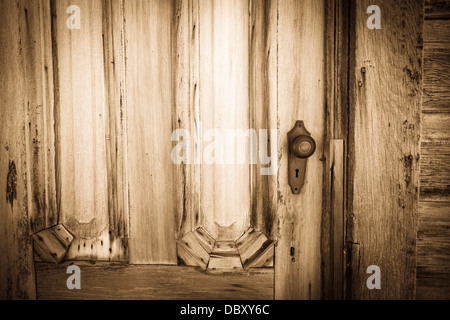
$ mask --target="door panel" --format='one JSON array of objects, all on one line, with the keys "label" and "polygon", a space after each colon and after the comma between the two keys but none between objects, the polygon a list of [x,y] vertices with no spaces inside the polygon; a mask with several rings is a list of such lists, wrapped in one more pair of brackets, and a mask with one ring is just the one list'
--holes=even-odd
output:
[{"label": "door panel", "polygon": [[[249,123],[248,79],[249,75],[248,36],[248,1],[215,1],[203,0],[199,2],[200,20],[200,76],[199,80],[200,110],[200,119],[202,127],[203,147],[203,163],[201,167],[201,195],[200,224],[217,239],[234,239],[242,233],[249,227],[250,199],[250,181],[248,161],[243,164],[228,163],[236,159],[232,153],[226,151],[220,140],[229,130],[239,129],[248,130]],[[209,164],[209,158],[216,160],[214,164]],[[210,137],[212,142],[207,141]]]},{"label": "door panel", "polygon": [[130,218],[130,263],[167,264],[177,264],[176,241],[174,190],[173,172],[174,168],[171,158],[172,110],[172,80],[171,37],[172,5],[170,1],[142,0],[140,1],[125,1],[126,25],[126,45],[127,65],[126,74],[128,125],[128,166]]},{"label": "door panel", "polygon": [[[324,2],[315,0],[305,1],[278,1],[279,20],[278,25],[278,116],[280,135],[279,140],[280,164],[278,174],[278,217],[279,221],[278,240],[275,256],[275,294],[277,299],[319,299],[321,290],[320,286],[321,270],[320,242],[322,209],[323,163],[318,159],[322,157],[325,114],[324,101]],[[293,195],[287,180],[288,157],[287,132],[295,125],[295,120],[302,120],[316,142],[317,146],[315,154],[308,159],[305,183],[299,195]]]}]

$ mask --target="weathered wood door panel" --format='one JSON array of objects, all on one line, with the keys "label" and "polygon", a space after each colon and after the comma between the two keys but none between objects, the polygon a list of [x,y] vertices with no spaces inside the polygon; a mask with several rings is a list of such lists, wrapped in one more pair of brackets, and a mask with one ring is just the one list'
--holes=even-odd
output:
[{"label": "weathered wood door panel", "polygon": [[153,0],[125,1],[126,25],[126,48],[127,62],[126,79],[127,83],[128,139],[127,167],[129,182],[130,226],[130,263],[177,264],[176,239],[174,189],[174,182],[173,178],[174,166],[171,159],[172,111],[172,73],[171,42],[172,2]]},{"label": "weathered wood door panel", "polygon": [[[52,17],[53,51],[55,74],[55,110],[57,181],[59,220],[76,236],[66,258],[75,259],[126,260],[126,235],[127,221],[123,197],[125,190],[122,184],[121,170],[117,171],[117,158],[121,162],[123,157],[121,129],[114,117],[120,113],[121,106],[111,93],[117,92],[120,96],[120,79],[121,57],[117,54],[114,62],[113,52],[120,52],[120,42],[113,47],[111,38],[120,33],[121,23],[117,16],[121,9],[119,1],[84,0],[72,1],[52,1]],[[71,6],[78,6],[81,25],[79,29],[68,28],[68,21],[78,9]],[[110,26],[115,20],[115,30]],[[117,71],[110,66],[117,64]]]},{"label": "weathered wood door panel", "polygon": [[[275,298],[280,299],[319,299],[321,295],[321,259],[320,250],[322,207],[323,163],[318,159],[322,158],[325,114],[324,95],[324,29],[324,1],[278,1],[278,118],[280,134],[279,141],[280,163],[278,174],[278,208],[277,213],[279,221],[278,240],[275,257]],[[287,178],[288,156],[287,133],[293,126],[296,119],[301,119],[316,141],[317,147],[315,154],[308,160],[305,184],[299,196],[292,194]]]}]

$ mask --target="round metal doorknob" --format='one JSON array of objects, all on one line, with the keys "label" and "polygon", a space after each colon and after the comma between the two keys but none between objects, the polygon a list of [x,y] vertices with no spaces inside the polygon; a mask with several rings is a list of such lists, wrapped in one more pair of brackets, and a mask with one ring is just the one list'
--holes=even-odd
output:
[{"label": "round metal doorknob", "polygon": [[290,147],[291,147],[291,151],[296,157],[301,158],[308,158],[314,154],[316,148],[316,144],[314,139],[310,136],[306,135],[300,135],[293,140]]}]

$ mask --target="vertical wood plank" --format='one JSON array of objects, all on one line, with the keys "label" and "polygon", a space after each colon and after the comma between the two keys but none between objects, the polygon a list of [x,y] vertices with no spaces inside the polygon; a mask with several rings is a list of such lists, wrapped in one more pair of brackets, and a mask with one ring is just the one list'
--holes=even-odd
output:
[{"label": "vertical wood plank", "polygon": [[188,130],[190,138],[190,158],[188,164],[184,163],[175,167],[177,200],[177,213],[178,239],[199,226],[200,198],[200,169],[199,158],[202,154],[199,132],[199,67],[199,5],[198,0],[177,0],[175,4],[175,14],[173,48],[174,48],[172,56],[175,76],[174,93],[173,129],[178,130]]},{"label": "vertical wood plank", "polygon": [[30,233],[32,228],[37,228],[53,222],[55,218],[54,195],[49,165],[52,155],[50,144],[52,132],[46,130],[46,121],[51,122],[51,115],[52,102],[50,94],[52,86],[51,74],[50,15],[48,3],[44,1],[27,1],[0,1],[0,19],[2,23],[0,27],[0,81],[3,92],[0,98],[0,121],[2,125],[0,131],[0,202],[0,299],[34,299],[36,295],[34,268]]},{"label": "vertical wood plank", "polygon": [[[326,2],[326,118],[326,124],[323,160],[327,169],[332,168],[334,159],[332,151],[334,139],[340,139],[346,146],[348,139],[348,88],[349,26],[350,22],[349,7],[349,1],[335,0]],[[345,282],[335,283],[335,278],[342,278],[344,271],[339,263],[340,268],[336,268],[334,261],[344,259],[345,251],[340,250],[341,257],[335,255],[333,243],[333,209],[334,205],[332,200],[333,186],[333,180],[332,171],[328,170],[324,174],[322,225],[321,245],[322,265],[322,299],[342,299]],[[344,176],[343,186],[344,192],[342,200],[346,197],[346,180]],[[346,201],[343,202],[344,226],[345,220]],[[346,171],[346,157],[344,157],[342,170]],[[345,237],[345,231],[343,228],[340,232],[343,241]]]},{"label": "vertical wood plank", "polygon": [[[108,28],[109,19],[113,19],[114,13],[109,11],[112,7],[102,0],[91,1],[81,0],[77,1],[52,1],[54,62],[55,70],[55,119],[57,154],[57,188],[59,196],[59,222],[63,224],[76,236],[67,254],[67,259],[125,260],[124,227],[122,214],[116,205],[112,203],[113,179],[122,178],[111,161],[111,142],[110,136],[111,130],[120,138],[121,133],[116,131],[117,100],[111,94],[115,79],[111,77],[110,66],[105,66],[104,61],[109,59],[110,51],[111,35],[103,32],[113,33]],[[67,28],[67,21],[73,13],[66,13],[71,4],[80,7],[81,29],[71,29]],[[124,201],[116,189],[117,201]],[[123,150],[118,148],[119,158]],[[115,6],[120,7],[119,2],[115,2]]]},{"label": "vertical wood plank", "polygon": [[126,72],[128,123],[128,165],[130,228],[130,262],[138,264],[142,263],[157,264],[177,264],[176,245],[176,228],[175,221],[176,211],[174,199],[173,163],[171,159],[172,111],[172,80],[171,35],[172,31],[171,26],[173,15],[173,5],[170,1],[140,0],[140,1],[125,1],[127,68]]},{"label": "vertical wood plank", "polygon": [[[271,145],[278,141],[271,141],[270,130],[277,129],[277,1],[250,0],[249,49],[249,102],[250,112],[249,127],[256,130],[259,139],[263,138],[258,130],[267,130],[267,141],[258,141],[258,151],[262,142],[266,144],[270,156]],[[251,179],[251,207],[250,226],[262,232],[270,238],[276,236],[277,184],[277,175],[261,175],[261,169],[266,168],[270,165],[262,165],[259,158],[256,165],[250,165]]]},{"label": "vertical wood plank", "polygon": [[[396,3],[384,0],[377,3],[382,12],[382,25],[380,30],[367,29],[366,22],[369,16],[366,12],[372,1],[354,1],[355,19],[352,48],[354,55],[352,60],[350,92],[351,100],[350,131],[349,190],[348,229],[347,233],[348,257],[347,297],[361,299],[410,299],[414,297],[415,291],[417,218],[418,214],[418,170],[420,126],[422,65],[422,33],[423,1],[404,0]],[[381,290],[369,290],[366,285],[367,277],[366,270],[372,264],[381,268]]]},{"label": "vertical wood plank", "polygon": [[124,16],[124,0],[103,0],[103,36],[105,76],[106,111],[106,155],[108,178],[108,233],[114,260],[128,260],[129,215],[128,208],[127,150],[127,122],[125,69],[125,39]]},{"label": "vertical wood plank", "polygon": [[331,227],[332,243],[331,250],[332,254],[333,278],[333,299],[342,299],[344,296],[343,286],[344,276],[344,258],[343,254],[344,248],[344,167],[344,140],[331,140],[330,153],[329,169],[331,177],[331,187],[330,212],[332,225]]},{"label": "vertical wood plank", "polygon": [[[325,12],[324,1],[278,1],[278,98],[279,146],[280,159],[278,177],[278,242],[275,254],[275,299],[319,299],[321,295],[321,266],[320,243],[322,207],[323,163],[318,159],[322,157],[325,114],[324,113],[324,58]],[[287,180],[288,156],[287,134],[292,128],[296,120],[303,120],[317,144],[316,153],[308,159],[305,184],[299,196],[292,194]]]},{"label": "vertical wood plank", "polygon": [[[200,0],[200,76],[199,80],[200,110],[200,116],[202,123],[202,135],[204,139],[210,138],[210,142],[204,142],[204,153],[214,156],[216,163],[212,164],[203,163],[201,167],[201,212],[200,223],[213,237],[221,239],[233,239],[241,234],[249,227],[250,205],[250,176],[248,164],[227,164],[228,157],[233,157],[235,153],[225,153],[222,143],[212,144],[220,138],[218,134],[226,133],[230,129],[248,130],[249,120],[248,77],[249,64],[248,31],[249,21],[248,14],[249,10],[247,1],[234,1],[220,0],[216,1]],[[238,137],[235,141],[243,142]],[[209,132],[210,136],[204,136]]]}]

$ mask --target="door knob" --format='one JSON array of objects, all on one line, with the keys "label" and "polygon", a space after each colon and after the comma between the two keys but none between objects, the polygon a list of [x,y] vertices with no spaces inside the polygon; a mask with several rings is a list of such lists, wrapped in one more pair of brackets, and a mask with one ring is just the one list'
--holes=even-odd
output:
[{"label": "door knob", "polygon": [[292,192],[295,194],[299,194],[304,184],[306,172],[307,159],[313,155],[316,149],[316,145],[315,141],[305,127],[303,121],[298,120],[294,127],[288,134],[289,157],[288,158],[288,182],[291,187]]}]

